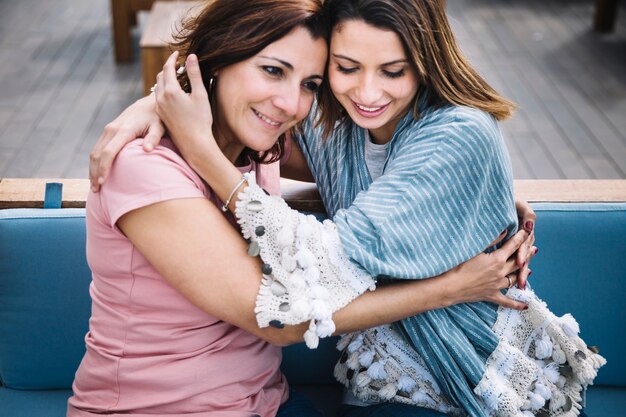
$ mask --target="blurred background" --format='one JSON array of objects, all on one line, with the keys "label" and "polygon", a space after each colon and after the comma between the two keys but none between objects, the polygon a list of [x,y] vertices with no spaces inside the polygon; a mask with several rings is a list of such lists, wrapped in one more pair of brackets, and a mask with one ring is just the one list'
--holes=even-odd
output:
[{"label": "blurred background", "polygon": [[[450,21],[462,49],[484,77],[500,92],[517,103],[519,108],[513,118],[503,123],[502,127],[512,159],[515,178],[521,179],[603,179],[626,178],[626,2],[618,0],[447,0],[447,8]],[[163,30],[167,31],[176,18],[166,14],[179,13],[182,1],[171,2],[178,11],[154,10],[153,0],[0,0],[0,177],[86,178],[89,152],[105,125],[126,107],[144,94],[144,72],[149,73],[165,50]],[[598,7],[609,8],[608,18],[604,11],[598,22]]]}]

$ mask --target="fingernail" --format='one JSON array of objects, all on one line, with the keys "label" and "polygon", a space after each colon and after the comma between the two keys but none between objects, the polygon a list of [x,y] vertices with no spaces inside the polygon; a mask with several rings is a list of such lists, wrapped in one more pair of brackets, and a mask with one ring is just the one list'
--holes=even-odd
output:
[{"label": "fingernail", "polygon": [[537,248],[535,248],[535,250],[534,254],[536,255],[538,253],[539,249]]},{"label": "fingernail", "polygon": [[152,144],[145,144],[144,147],[145,150],[149,152],[153,150],[153,148]]},{"label": "fingernail", "polygon": [[529,233],[532,232],[534,226],[533,222],[529,221],[528,220],[525,224],[525,228]]},{"label": "fingernail", "polygon": [[528,310],[528,305],[527,305],[525,306],[524,306],[523,310]]},{"label": "fingernail", "polygon": [[526,276],[530,277],[532,274],[532,270],[529,270],[528,275]]},{"label": "fingernail", "polygon": [[96,191],[97,193],[97,187],[94,185],[91,186],[91,191],[95,193]]},{"label": "fingernail", "polygon": [[526,283],[524,282],[523,284],[519,285],[519,287],[521,290],[525,290],[526,288]]},{"label": "fingernail", "polygon": [[98,184],[102,185],[104,182],[104,177],[100,176],[97,181],[98,181]]}]

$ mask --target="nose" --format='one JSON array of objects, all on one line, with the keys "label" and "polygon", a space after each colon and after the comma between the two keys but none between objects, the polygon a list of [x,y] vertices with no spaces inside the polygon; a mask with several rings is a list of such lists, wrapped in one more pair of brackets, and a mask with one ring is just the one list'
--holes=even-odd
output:
[{"label": "nose", "polygon": [[274,104],[285,116],[292,117],[296,117],[298,113],[300,104],[301,94],[301,89],[299,84],[297,85],[285,85],[281,90],[280,88],[274,98]]},{"label": "nose", "polygon": [[379,82],[374,74],[370,73],[365,73],[359,78],[359,83],[357,89],[357,99],[361,102],[359,104],[368,105],[376,104],[382,96],[382,88],[380,87]]}]

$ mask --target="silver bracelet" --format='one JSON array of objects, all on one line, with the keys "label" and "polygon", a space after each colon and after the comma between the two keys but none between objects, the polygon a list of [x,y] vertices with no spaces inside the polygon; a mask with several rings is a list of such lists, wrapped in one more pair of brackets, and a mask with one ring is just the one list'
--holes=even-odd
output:
[{"label": "silver bracelet", "polygon": [[234,195],[237,191],[244,183],[248,184],[249,173],[243,173],[242,177],[234,187],[229,196],[220,209],[224,212],[226,212],[230,209],[228,207]]}]

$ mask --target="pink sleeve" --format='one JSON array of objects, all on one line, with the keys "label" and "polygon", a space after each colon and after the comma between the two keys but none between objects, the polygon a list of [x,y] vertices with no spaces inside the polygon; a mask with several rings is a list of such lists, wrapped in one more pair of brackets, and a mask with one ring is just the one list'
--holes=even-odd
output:
[{"label": "pink sleeve", "polygon": [[205,198],[207,190],[198,176],[175,151],[166,146],[161,145],[148,154],[142,150],[142,140],[136,140],[127,145],[117,157],[112,167],[110,175],[100,191],[100,198],[102,207],[108,214],[110,225],[114,226],[119,218],[130,211],[156,203],[173,199],[192,198]]}]

